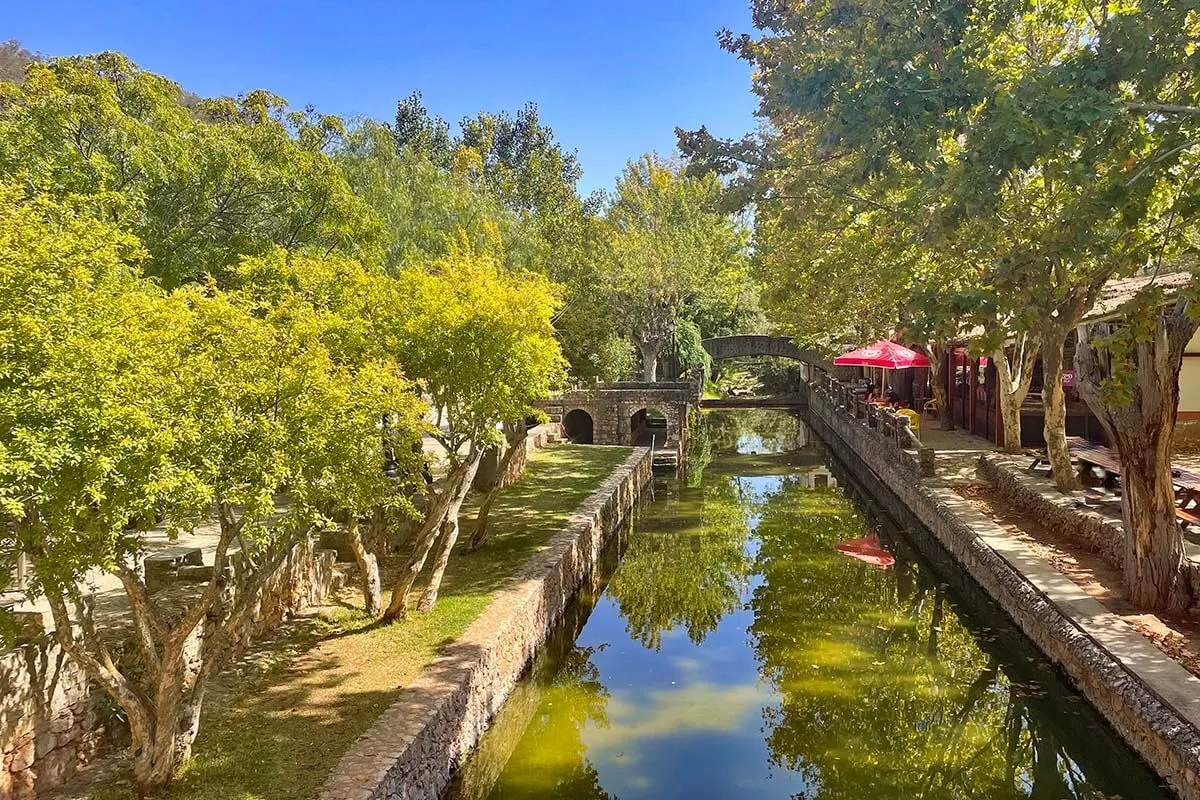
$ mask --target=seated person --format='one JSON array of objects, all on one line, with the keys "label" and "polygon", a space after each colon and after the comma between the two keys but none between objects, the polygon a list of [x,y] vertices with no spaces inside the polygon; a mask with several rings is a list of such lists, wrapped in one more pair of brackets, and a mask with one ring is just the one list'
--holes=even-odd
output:
[{"label": "seated person", "polygon": [[889,405],[894,408],[899,406],[901,402],[900,394],[890,385],[886,387],[886,397]]}]

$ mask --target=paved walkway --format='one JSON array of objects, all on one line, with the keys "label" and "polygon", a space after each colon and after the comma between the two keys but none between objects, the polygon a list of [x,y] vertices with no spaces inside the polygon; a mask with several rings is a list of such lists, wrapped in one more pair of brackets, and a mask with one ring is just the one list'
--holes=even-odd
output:
[{"label": "paved walkway", "polygon": [[995,445],[988,440],[958,429],[946,431],[938,427],[939,423],[936,419],[923,420],[919,437],[922,444],[935,450],[935,466],[937,478],[949,485],[959,485],[976,482],[975,472],[977,463],[982,453],[996,450]]},{"label": "paved walkway", "polygon": [[[201,548],[204,564],[212,565],[219,536],[219,523],[214,520],[199,525],[191,532],[172,539],[165,528],[157,528],[145,533],[146,549],[141,558],[166,548],[180,546]],[[124,590],[119,578],[113,574],[96,568],[87,573],[81,584],[82,589],[94,597],[95,605],[95,616],[98,620],[113,619],[123,614],[128,607]],[[36,612],[42,615],[44,629],[48,632],[55,630],[49,606],[43,596],[31,603],[21,592],[0,593],[0,599],[14,599],[18,601],[12,610],[20,612]],[[235,552],[238,548],[233,546],[230,552]]]}]

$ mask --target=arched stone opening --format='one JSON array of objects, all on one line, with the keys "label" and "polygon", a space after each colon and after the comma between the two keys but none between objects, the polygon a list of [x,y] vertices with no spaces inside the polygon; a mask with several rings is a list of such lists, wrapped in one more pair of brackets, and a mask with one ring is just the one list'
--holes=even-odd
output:
[{"label": "arched stone opening", "polygon": [[653,407],[646,407],[635,411],[630,417],[630,444],[636,446],[666,445],[670,438],[670,423],[668,415]]},{"label": "arched stone opening", "polygon": [[593,444],[594,438],[594,424],[592,416],[585,409],[573,409],[563,416],[563,429],[566,436],[570,441],[576,444]]}]

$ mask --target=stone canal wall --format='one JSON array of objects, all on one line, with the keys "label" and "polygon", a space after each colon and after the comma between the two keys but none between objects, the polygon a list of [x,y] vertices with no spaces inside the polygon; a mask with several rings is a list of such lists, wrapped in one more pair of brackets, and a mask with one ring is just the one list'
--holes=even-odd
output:
[{"label": "stone canal wall", "polygon": [[645,484],[651,479],[650,450],[639,447],[571,516],[563,530],[554,536],[545,549],[533,557],[510,586],[498,592],[480,617],[415,680],[341,759],[319,796],[324,800],[437,800],[463,756],[474,747],[560,618],[577,589],[595,570],[608,537],[632,511]]},{"label": "stone canal wall", "polygon": [[949,487],[921,481],[911,463],[898,460],[873,432],[838,408],[826,392],[813,390],[810,394],[808,420],[841,461],[870,472],[884,490],[877,499],[898,519],[915,516],[967,573],[986,591],[1039,649],[1057,664],[1134,750],[1186,800],[1200,800],[1200,682],[1024,545],[1006,533]]}]

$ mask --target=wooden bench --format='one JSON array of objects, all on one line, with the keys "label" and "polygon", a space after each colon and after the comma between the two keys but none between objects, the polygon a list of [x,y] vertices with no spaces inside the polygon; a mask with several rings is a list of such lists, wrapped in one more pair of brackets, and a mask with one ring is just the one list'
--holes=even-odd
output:
[{"label": "wooden bench", "polygon": [[[1107,447],[1089,442],[1079,437],[1068,437],[1068,444],[1072,457],[1078,460],[1081,474],[1093,466],[1103,469],[1106,473],[1105,486],[1111,486],[1121,475],[1121,465],[1116,452]],[[1200,526],[1200,475],[1186,470],[1173,469],[1172,474],[1175,485],[1178,504],[1175,509],[1175,515],[1182,529],[1192,525]],[[1026,451],[1034,460],[1028,469],[1032,470],[1042,463],[1049,463],[1047,454],[1043,451]]]},{"label": "wooden bench", "polygon": [[1035,450],[1026,450],[1025,455],[1032,458],[1032,461],[1026,470],[1031,472],[1039,466],[1043,464],[1050,465],[1048,452],[1044,450],[1039,451]]}]

